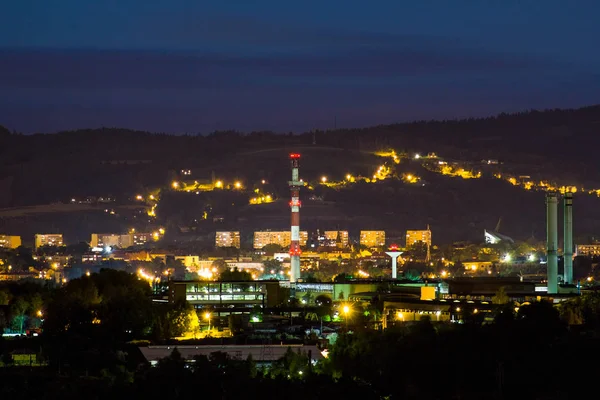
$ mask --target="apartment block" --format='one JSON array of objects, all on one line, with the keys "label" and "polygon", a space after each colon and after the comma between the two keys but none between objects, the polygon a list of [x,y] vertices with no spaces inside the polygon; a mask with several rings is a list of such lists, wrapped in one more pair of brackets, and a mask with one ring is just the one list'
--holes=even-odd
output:
[{"label": "apartment block", "polygon": [[377,247],[381,247],[385,246],[385,231],[360,231],[360,237],[359,242],[360,244],[370,248]]},{"label": "apartment block", "polygon": [[63,234],[35,234],[35,249],[46,245],[51,246],[63,246]]},{"label": "apartment block", "polygon": [[240,248],[240,231],[217,231],[215,237],[215,247],[231,247]]},{"label": "apartment block", "polygon": [[0,248],[7,248],[14,249],[22,245],[20,236],[5,235],[0,235]]},{"label": "apartment block", "polygon": [[[289,247],[291,242],[291,231],[255,231],[254,234],[254,238],[253,245],[254,249],[261,249],[265,246],[269,244],[275,244],[279,245],[283,247]],[[300,246],[306,246],[308,238],[308,231],[300,231]]]}]

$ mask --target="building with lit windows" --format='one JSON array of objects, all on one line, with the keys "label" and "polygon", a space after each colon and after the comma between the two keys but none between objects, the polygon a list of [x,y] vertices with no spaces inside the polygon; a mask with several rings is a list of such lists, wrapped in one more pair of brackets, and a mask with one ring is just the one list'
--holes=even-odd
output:
[{"label": "building with lit windows", "polygon": [[35,234],[35,250],[43,246],[63,246],[63,234]]},{"label": "building with lit windows", "polygon": [[153,240],[157,240],[156,233],[137,233],[137,232],[132,234],[132,245],[135,246],[141,246]]},{"label": "building with lit windows", "polygon": [[327,247],[336,247],[340,248],[347,247],[349,242],[349,238],[348,231],[324,231],[319,237],[319,245]]},{"label": "building with lit windows", "polygon": [[4,235],[0,235],[0,248],[7,248],[14,249],[22,245],[20,236],[18,236]]},{"label": "building with lit windows", "polygon": [[215,238],[215,247],[231,247],[240,248],[240,231],[217,231]]},{"label": "building with lit windows", "polygon": [[[255,231],[254,234],[254,238],[253,245],[254,249],[261,249],[267,245],[272,244],[276,244],[282,247],[289,247],[291,242],[291,231]],[[308,231],[300,231],[300,246],[306,246],[308,238]]]},{"label": "building with lit windows", "polygon": [[575,254],[578,256],[595,256],[600,255],[600,244],[586,244],[582,245],[576,245],[576,250]]},{"label": "building with lit windows", "polygon": [[91,233],[90,247],[94,248],[97,247],[109,247],[126,248],[132,246],[134,242],[132,233],[126,234],[119,234],[109,233],[105,234],[97,233]]},{"label": "building with lit windows", "polygon": [[430,247],[432,243],[432,234],[430,229],[426,230],[407,230],[406,235],[406,247],[408,248],[420,242]]},{"label": "building with lit windows", "polygon": [[280,295],[279,282],[275,281],[253,281],[235,282],[201,281],[170,281],[169,286],[169,302],[173,303],[184,299],[198,309],[208,309],[217,316],[226,316],[231,314],[250,313],[254,307],[258,306],[262,308],[276,306],[283,299],[277,299]]},{"label": "building with lit windows", "polygon": [[360,244],[370,248],[377,247],[381,247],[385,246],[385,231],[360,231],[360,237],[359,242]]}]

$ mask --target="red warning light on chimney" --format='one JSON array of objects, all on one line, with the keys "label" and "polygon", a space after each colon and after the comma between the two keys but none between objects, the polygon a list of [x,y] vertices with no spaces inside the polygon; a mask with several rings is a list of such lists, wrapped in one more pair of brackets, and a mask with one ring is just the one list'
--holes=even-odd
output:
[{"label": "red warning light on chimney", "polygon": [[397,250],[399,248],[397,244],[391,244],[389,248],[391,249],[389,250]]},{"label": "red warning light on chimney", "polygon": [[290,153],[289,157],[292,159],[296,159],[300,158],[300,154],[296,153]]}]

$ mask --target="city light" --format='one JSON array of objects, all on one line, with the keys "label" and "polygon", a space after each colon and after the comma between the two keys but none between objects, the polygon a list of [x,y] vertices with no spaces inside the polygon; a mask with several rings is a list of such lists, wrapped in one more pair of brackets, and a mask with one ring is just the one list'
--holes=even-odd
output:
[{"label": "city light", "polygon": [[241,182],[237,181],[236,181],[234,185],[236,189],[240,189],[242,186]]},{"label": "city light", "polygon": [[219,180],[220,181],[216,181],[214,186],[217,188],[222,188],[223,186],[223,182]]},{"label": "city light", "polygon": [[502,259],[503,262],[510,262],[511,260],[511,255],[509,254],[505,254]]},{"label": "city light", "polygon": [[162,235],[166,234],[165,233],[165,229],[163,228],[159,228],[159,233]]},{"label": "city light", "polygon": [[180,186],[179,182],[175,181],[173,181],[171,186],[172,186],[173,189],[178,189]]},{"label": "city light", "polygon": [[326,176],[322,176],[321,178],[321,182],[324,183],[328,182],[327,181],[327,177]]},{"label": "city light", "polygon": [[143,196],[142,195],[138,195],[137,194],[136,199],[140,201],[143,200]]}]

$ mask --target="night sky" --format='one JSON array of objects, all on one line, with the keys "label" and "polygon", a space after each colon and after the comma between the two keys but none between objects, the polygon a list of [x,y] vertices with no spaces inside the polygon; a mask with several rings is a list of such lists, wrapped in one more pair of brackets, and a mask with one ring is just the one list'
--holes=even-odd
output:
[{"label": "night sky", "polygon": [[219,129],[294,131],[332,128],[336,118],[338,127],[356,127],[422,119],[455,118],[490,115],[533,108],[576,107],[600,103],[600,0],[470,0],[286,1],[109,0],[95,1],[69,0],[6,0],[0,8],[0,124],[21,132],[53,132],[57,130],[107,126],[173,133],[206,133]]}]

